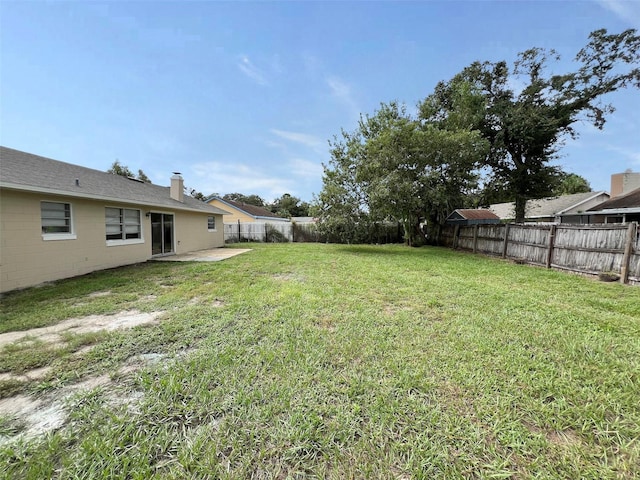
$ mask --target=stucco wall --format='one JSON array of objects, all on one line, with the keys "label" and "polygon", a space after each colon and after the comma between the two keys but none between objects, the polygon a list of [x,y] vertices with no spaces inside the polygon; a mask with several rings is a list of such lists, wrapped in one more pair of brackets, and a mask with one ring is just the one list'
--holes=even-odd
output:
[{"label": "stucco wall", "polygon": [[216,219],[216,227],[215,231],[208,231],[207,216],[194,212],[174,212],[175,216],[176,246],[176,253],[183,253],[212,248],[222,247],[224,243],[223,215],[215,215]]},{"label": "stucco wall", "polygon": [[[145,216],[150,207],[87,200],[42,194],[27,193],[2,189],[0,193],[0,292],[36,285],[44,282],[86,274],[93,271],[146,261],[151,258],[151,229],[150,218]],[[175,235],[176,253],[224,246],[222,215],[216,215],[217,232],[207,232],[207,214],[179,212],[172,212],[175,216]],[[105,234],[105,206],[125,208],[137,208],[141,209],[142,243],[107,246]],[[75,239],[61,240],[45,240],[41,232],[41,201],[65,202],[71,204]]]}]

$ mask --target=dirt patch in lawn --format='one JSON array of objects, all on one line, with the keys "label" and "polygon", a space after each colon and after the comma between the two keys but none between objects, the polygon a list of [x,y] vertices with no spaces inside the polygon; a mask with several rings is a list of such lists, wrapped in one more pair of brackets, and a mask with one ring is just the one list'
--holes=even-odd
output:
[{"label": "dirt patch in lawn", "polygon": [[165,312],[160,311],[156,312],[141,312],[137,310],[131,310],[129,311],[124,311],[114,315],[93,315],[86,317],[68,319],[51,326],[31,329],[26,331],[12,332],[0,334],[0,348],[10,344],[27,340],[39,340],[48,343],[58,344],[63,342],[62,333],[81,334],[102,331],[110,331],[129,328],[136,326],[155,322]]},{"label": "dirt patch in lawn", "polygon": [[[13,432],[5,435],[0,434],[0,446],[9,443],[21,440],[28,440],[64,427],[68,420],[73,395],[80,394],[100,388],[106,404],[113,408],[125,408],[131,413],[138,413],[138,405],[144,397],[144,393],[140,391],[130,391],[108,374],[104,374],[87,378],[40,397],[20,395],[0,400],[0,418],[4,417],[4,423],[8,422],[13,428]],[[167,361],[167,355],[158,353],[137,355],[128,359],[125,365],[118,370],[116,377],[121,378],[127,376],[147,367],[157,365]]]},{"label": "dirt patch in lawn", "polygon": [[0,435],[0,445],[22,439],[27,440],[35,437],[61,428],[66,422],[68,414],[64,403],[73,395],[82,391],[86,391],[109,384],[110,380],[108,375],[103,375],[86,379],[82,382],[65,387],[56,393],[39,398],[23,395],[13,397],[0,400],[0,416],[8,418],[13,423],[19,427],[15,435]]}]

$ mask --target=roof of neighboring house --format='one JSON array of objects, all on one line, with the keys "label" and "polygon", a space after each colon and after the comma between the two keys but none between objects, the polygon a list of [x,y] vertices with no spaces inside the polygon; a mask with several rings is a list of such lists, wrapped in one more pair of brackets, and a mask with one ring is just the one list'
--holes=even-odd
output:
[{"label": "roof of neighboring house", "polygon": [[0,188],[89,199],[109,201],[121,203],[130,203],[152,207],[161,207],[182,210],[204,212],[215,214],[228,214],[228,212],[186,195],[183,203],[170,198],[170,187],[164,187],[121,176],[51,159],[5,147],[0,147]]},{"label": "roof of neighboring house", "polygon": [[[579,206],[600,195],[609,195],[604,191],[599,191],[595,192],[590,192],[537,199],[528,200],[526,206],[526,218],[539,218],[560,215]],[[508,202],[506,203],[495,204],[488,206],[490,210],[502,219],[511,219],[515,217],[515,202]]]},{"label": "roof of neighboring house", "polygon": [[262,207],[232,200],[227,200],[217,196],[212,196],[205,200],[208,202],[217,200],[226,205],[241,211],[255,218],[288,221],[290,220],[276,215],[270,211]]},{"label": "roof of neighboring house", "polygon": [[640,188],[639,188],[619,196],[617,196],[589,209],[588,212],[596,212],[604,210],[620,209],[639,208],[640,206]]},{"label": "roof of neighboring house", "polygon": [[317,218],[310,216],[301,216],[297,217],[291,217],[291,221],[293,222],[300,223],[317,223]]},{"label": "roof of neighboring house", "polygon": [[485,209],[455,209],[450,216],[455,213],[459,214],[461,218],[469,220],[489,220],[487,219],[495,220],[499,220],[499,218],[496,214],[489,210]]}]

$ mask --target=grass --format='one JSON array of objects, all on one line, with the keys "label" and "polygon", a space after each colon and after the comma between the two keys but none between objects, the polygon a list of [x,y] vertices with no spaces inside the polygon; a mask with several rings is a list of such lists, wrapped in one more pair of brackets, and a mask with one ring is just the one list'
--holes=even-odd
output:
[{"label": "grass", "polygon": [[[2,300],[0,329],[6,331],[44,326],[69,318],[93,314],[110,314],[129,309],[164,312],[159,323],[122,331],[66,338],[67,346],[52,354],[45,345],[35,345],[32,352],[14,346],[2,352],[1,370],[19,373],[49,361],[52,368],[45,379],[22,383],[18,390],[36,396],[53,395],[61,388],[88,376],[110,373],[112,386],[81,392],[65,401],[70,417],[64,428],[41,438],[0,445],[0,458],[6,478],[393,478],[397,479],[506,478],[638,478],[640,466],[640,289],[438,248],[411,249],[398,246],[345,246],[306,244],[254,244],[252,252],[218,263],[150,263],[97,273],[7,295]],[[131,357],[147,353],[163,353],[163,361],[128,376],[116,373]],[[11,419],[0,417],[0,436],[23,428]],[[113,392],[138,400],[114,402]],[[13,379],[6,386],[6,397],[17,392]],[[79,355],[87,344],[95,347]]]}]

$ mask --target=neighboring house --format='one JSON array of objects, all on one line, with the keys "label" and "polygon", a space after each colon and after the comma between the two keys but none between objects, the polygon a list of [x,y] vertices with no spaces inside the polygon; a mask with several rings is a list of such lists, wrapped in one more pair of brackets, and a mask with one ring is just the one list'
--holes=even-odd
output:
[{"label": "neighboring house", "polygon": [[256,206],[231,200],[226,200],[216,196],[212,196],[205,200],[208,204],[218,208],[223,209],[229,213],[224,220],[227,224],[240,222],[243,223],[251,223],[255,222],[266,223],[289,223],[290,219],[279,217],[263,207]]},{"label": "neighboring house", "polygon": [[[581,223],[588,209],[594,207],[603,202],[609,199],[609,194],[605,191],[597,191],[545,198],[528,200],[526,204],[525,215],[525,221],[532,222],[548,222]],[[489,209],[498,216],[501,220],[506,221],[515,219],[515,204],[512,202],[489,205]]]},{"label": "neighboring house", "polygon": [[310,216],[303,216],[299,217],[291,217],[291,222],[298,224],[316,224],[318,220],[317,218]]},{"label": "neighboring house", "polygon": [[588,223],[619,223],[640,222],[640,187],[625,194],[617,196],[594,207],[588,210],[589,218]]},{"label": "neighboring house", "polygon": [[491,224],[500,223],[500,218],[494,213],[489,210],[483,209],[456,209],[446,219],[445,223],[449,225],[464,225],[487,224]]},{"label": "neighboring house", "polygon": [[0,293],[45,282],[85,274],[93,271],[146,261],[155,257],[224,246],[223,217],[225,211],[184,195],[183,178],[177,173],[171,179],[171,187],[164,187],[27,153],[0,146]]}]

